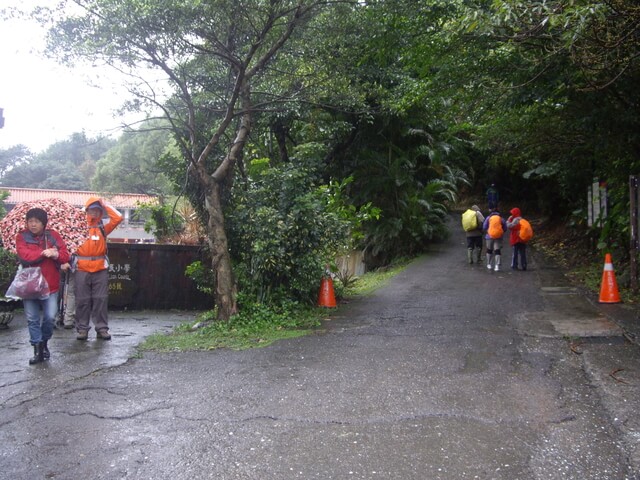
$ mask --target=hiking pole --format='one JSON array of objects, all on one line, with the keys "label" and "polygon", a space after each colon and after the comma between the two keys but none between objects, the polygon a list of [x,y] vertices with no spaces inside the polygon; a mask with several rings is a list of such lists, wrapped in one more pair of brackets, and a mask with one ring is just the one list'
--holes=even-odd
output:
[{"label": "hiking pole", "polygon": [[64,270],[62,287],[58,301],[58,318],[56,324],[58,326],[64,326],[64,318],[66,306],[68,289],[68,284],[69,272],[66,270]]}]

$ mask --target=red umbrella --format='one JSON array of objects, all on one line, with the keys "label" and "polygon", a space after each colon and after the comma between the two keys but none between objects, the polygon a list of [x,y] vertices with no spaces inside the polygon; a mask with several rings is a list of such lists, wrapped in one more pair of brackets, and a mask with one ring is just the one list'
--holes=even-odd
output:
[{"label": "red umbrella", "polygon": [[72,254],[86,239],[88,229],[86,215],[82,210],[60,199],[52,198],[50,199],[31,201],[18,204],[0,221],[0,234],[5,249],[16,253],[15,239],[18,232],[26,228],[26,212],[32,208],[41,208],[47,212],[48,220],[46,228],[57,231],[65,242],[68,250]]}]

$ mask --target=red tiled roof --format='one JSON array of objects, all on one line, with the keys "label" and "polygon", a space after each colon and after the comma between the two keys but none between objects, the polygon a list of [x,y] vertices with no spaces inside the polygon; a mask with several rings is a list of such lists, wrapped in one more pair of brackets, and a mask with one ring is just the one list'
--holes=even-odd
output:
[{"label": "red tiled roof", "polygon": [[42,200],[52,198],[57,198],[78,207],[84,207],[86,200],[93,196],[105,198],[107,202],[117,209],[128,208],[136,208],[139,203],[145,203],[158,204],[158,197],[139,194],[102,194],[88,191],[48,190],[22,188],[0,187],[0,191],[8,191],[10,194],[8,198],[4,200],[4,203],[13,205],[27,201]]}]

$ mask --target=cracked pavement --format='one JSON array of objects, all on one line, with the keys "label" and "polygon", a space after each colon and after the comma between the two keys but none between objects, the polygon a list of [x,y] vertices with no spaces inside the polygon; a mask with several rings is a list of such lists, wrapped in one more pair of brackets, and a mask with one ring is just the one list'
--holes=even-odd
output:
[{"label": "cracked pavement", "polygon": [[[640,423],[637,418],[640,404],[640,352],[633,329],[638,314],[631,306],[600,306],[571,286],[559,270],[534,253],[527,271],[489,272],[484,265],[467,265],[463,234],[455,226],[451,240],[417,260],[381,290],[327,312],[327,320],[315,334],[251,350],[137,355],[135,347],[145,336],[193,318],[193,312],[111,312],[112,342],[76,342],[74,332],[58,330],[52,342],[52,359],[45,365],[28,366],[29,350],[25,320],[19,316],[0,336],[3,363],[0,373],[0,478],[13,479],[468,479],[640,479]],[[504,267],[508,267],[509,247],[504,249]]]}]

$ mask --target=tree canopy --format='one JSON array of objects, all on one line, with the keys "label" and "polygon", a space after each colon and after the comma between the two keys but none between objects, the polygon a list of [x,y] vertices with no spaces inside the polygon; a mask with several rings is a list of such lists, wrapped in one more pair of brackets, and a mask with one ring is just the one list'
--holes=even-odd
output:
[{"label": "tree canopy", "polygon": [[80,190],[91,190],[91,180],[95,172],[96,163],[116,142],[107,138],[88,138],[83,132],[72,134],[68,139],[56,143],[50,146],[42,153],[34,155],[25,146],[19,146],[4,150],[0,150],[0,160],[4,162],[5,158],[7,167],[0,171],[0,186],[30,188]]},{"label": "tree canopy", "polygon": [[170,131],[157,122],[151,122],[141,126],[138,130],[123,133],[114,146],[108,150],[102,158],[97,161],[91,183],[92,189],[96,191],[132,193],[166,196],[172,193],[172,187],[161,167],[162,159],[172,142],[172,137]]}]

